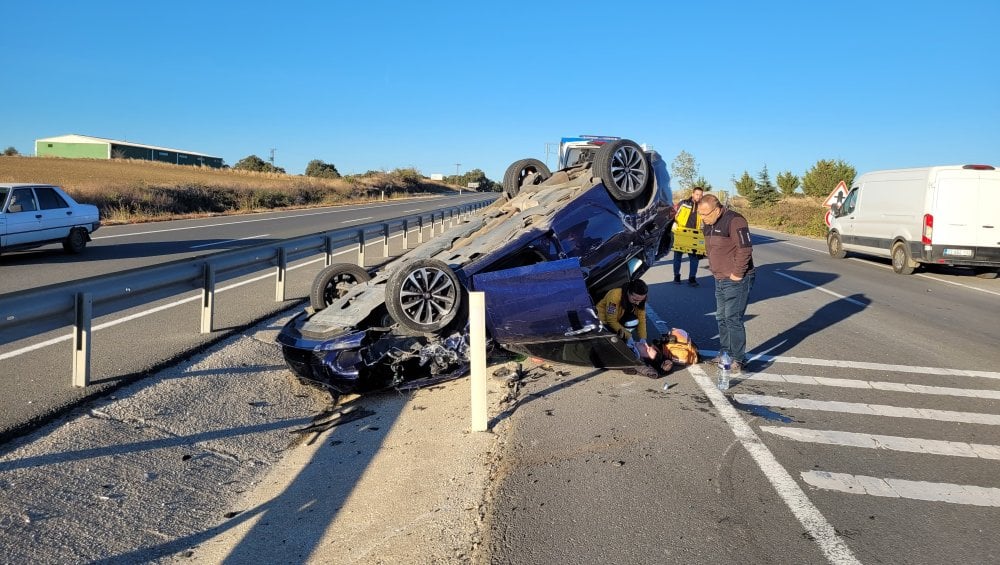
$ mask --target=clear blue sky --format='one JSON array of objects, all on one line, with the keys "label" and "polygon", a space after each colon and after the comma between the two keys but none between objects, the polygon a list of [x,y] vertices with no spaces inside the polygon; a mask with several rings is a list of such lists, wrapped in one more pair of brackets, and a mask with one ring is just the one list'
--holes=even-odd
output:
[{"label": "clear blue sky", "polygon": [[496,181],[512,161],[526,157],[545,158],[545,143],[580,134],[618,135],[654,146],[669,162],[683,149],[694,155],[702,173],[716,189],[731,188],[730,178],[768,166],[772,179],[787,169],[800,176],[819,159],[844,159],[862,172],[873,169],[980,162],[1000,165],[1000,42],[997,38],[1000,1],[933,2],[699,2],[391,1],[343,2],[74,2],[5,2],[0,37],[0,145],[33,155],[35,138],[74,133],[119,139],[219,155],[230,165],[251,153],[267,159],[275,147],[275,164],[299,175],[312,158],[335,164],[342,173],[413,166],[427,175],[479,168]]}]

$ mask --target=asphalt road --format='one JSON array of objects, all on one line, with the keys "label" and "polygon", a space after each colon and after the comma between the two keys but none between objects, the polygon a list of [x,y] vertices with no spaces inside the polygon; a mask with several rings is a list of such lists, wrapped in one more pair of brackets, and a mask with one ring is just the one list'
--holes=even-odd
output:
[{"label": "asphalt road", "polygon": [[99,229],[81,255],[66,255],[59,244],[31,250],[4,253],[0,258],[0,294],[182,259],[257,245],[300,236],[406,216],[426,214],[433,210],[493,199],[479,192],[452,196],[393,200],[354,205],[183,220],[108,226]]},{"label": "asphalt road", "polygon": [[[979,279],[955,269],[901,277],[877,259],[830,259],[823,242],[754,230],[757,278],[748,312],[749,349],[758,357],[724,395],[713,387],[714,370],[705,364],[673,374],[676,384],[664,394],[661,379],[644,386],[617,372],[596,372],[567,380],[552,376],[527,384],[512,415],[511,432],[493,497],[489,551],[492,563],[904,563],[1000,563],[1000,545],[993,531],[1000,520],[1000,391],[997,309],[1000,281]],[[712,280],[702,266],[699,289],[673,283],[670,262],[660,262],[645,278],[651,284],[650,307],[666,325],[686,328],[704,351],[717,348]]]},{"label": "asphalt road", "polygon": [[[284,301],[275,301],[273,270],[218,281],[212,334],[199,333],[199,291],[165,296],[137,307],[122,309],[93,319],[91,385],[85,388],[71,387],[72,351],[70,327],[66,327],[12,343],[0,343],[0,439],[17,434],[87,398],[103,394],[129,380],[143,377],[249,324],[287,309],[307,297],[314,277],[324,267],[321,255],[290,262]],[[350,206],[102,228],[82,255],[70,256],[48,249],[5,254],[0,259],[0,293],[87,277],[261,243],[262,238],[281,239],[420,213],[483,200],[485,195],[473,193],[455,197],[408,200]],[[380,263],[381,242],[372,243],[368,265]],[[390,239],[390,255],[403,254],[402,236]],[[345,261],[354,261],[354,248],[339,251]],[[416,245],[416,234],[410,233],[410,245]]]}]

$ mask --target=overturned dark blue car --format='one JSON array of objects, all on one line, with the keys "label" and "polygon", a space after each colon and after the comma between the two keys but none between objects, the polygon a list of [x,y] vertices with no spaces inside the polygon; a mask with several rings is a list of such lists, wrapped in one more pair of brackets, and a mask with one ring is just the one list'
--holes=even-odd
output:
[{"label": "overturned dark blue car", "polygon": [[468,370],[468,291],[485,292],[487,331],[491,348],[572,364],[608,368],[641,366],[631,349],[599,321],[594,304],[608,291],[638,276],[670,249],[673,208],[666,165],[660,156],[625,138],[598,144],[590,156],[553,173],[539,160],[527,159],[512,163],[504,177],[504,196],[475,217],[372,273],[352,264],[334,264],[321,271],[314,283],[309,307],[288,322],[278,336],[286,362],[300,379],[326,388],[334,397],[416,381],[460,376]]}]

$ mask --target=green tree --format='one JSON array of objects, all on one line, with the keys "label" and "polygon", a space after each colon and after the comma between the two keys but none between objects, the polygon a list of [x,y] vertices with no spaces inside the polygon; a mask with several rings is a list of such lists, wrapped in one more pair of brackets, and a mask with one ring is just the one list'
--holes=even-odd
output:
[{"label": "green tree", "polygon": [[768,206],[773,204],[780,200],[780,195],[770,178],[766,163],[757,176],[753,193],[749,196],[751,207],[757,207]]},{"label": "green tree", "polygon": [[19,155],[19,153],[16,148],[12,147],[14,146],[9,146],[3,151],[3,155],[6,156],[15,156]]},{"label": "green tree", "polygon": [[798,176],[791,173],[791,171],[787,171],[778,174],[777,183],[782,194],[786,196],[792,196],[800,185],[800,180]]},{"label": "green tree", "polygon": [[691,188],[695,185],[695,178],[698,174],[698,166],[693,156],[683,149],[672,162],[671,167],[673,178],[677,183],[680,190],[687,190]]},{"label": "green tree", "polygon": [[334,165],[330,163],[326,163],[322,160],[314,159],[308,163],[305,172],[305,176],[311,177],[336,179],[342,177]]},{"label": "green tree", "polygon": [[237,162],[233,167],[233,169],[259,172],[278,173],[284,174],[285,172],[284,168],[277,167],[267,162],[255,155],[250,155]]},{"label": "green tree", "polygon": [[737,180],[734,175],[731,180],[738,194],[745,197],[750,197],[756,188],[756,183],[747,171],[744,171],[743,175]]},{"label": "green tree", "polygon": [[453,175],[444,177],[444,182],[465,188],[471,183],[478,183],[477,191],[498,192],[502,191],[502,185],[489,179],[481,169],[473,169],[460,175]]},{"label": "green tree", "polygon": [[703,176],[699,176],[693,183],[693,186],[697,186],[703,188],[705,192],[711,191],[713,187]]},{"label": "green tree", "polygon": [[806,195],[818,197],[826,197],[837,185],[840,181],[844,181],[849,188],[857,174],[855,168],[842,160],[819,160],[812,168],[805,173],[802,180],[802,188]]}]

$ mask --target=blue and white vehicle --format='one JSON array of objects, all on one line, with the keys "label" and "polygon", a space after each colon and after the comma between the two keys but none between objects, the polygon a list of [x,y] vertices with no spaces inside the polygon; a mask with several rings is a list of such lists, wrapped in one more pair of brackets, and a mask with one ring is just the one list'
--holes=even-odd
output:
[{"label": "blue and white vehicle", "polygon": [[58,187],[50,185],[19,183],[0,183],[0,252],[37,247],[52,243],[60,243],[68,253],[80,254],[91,239],[90,235],[100,227],[100,216],[96,206],[78,203]]}]

